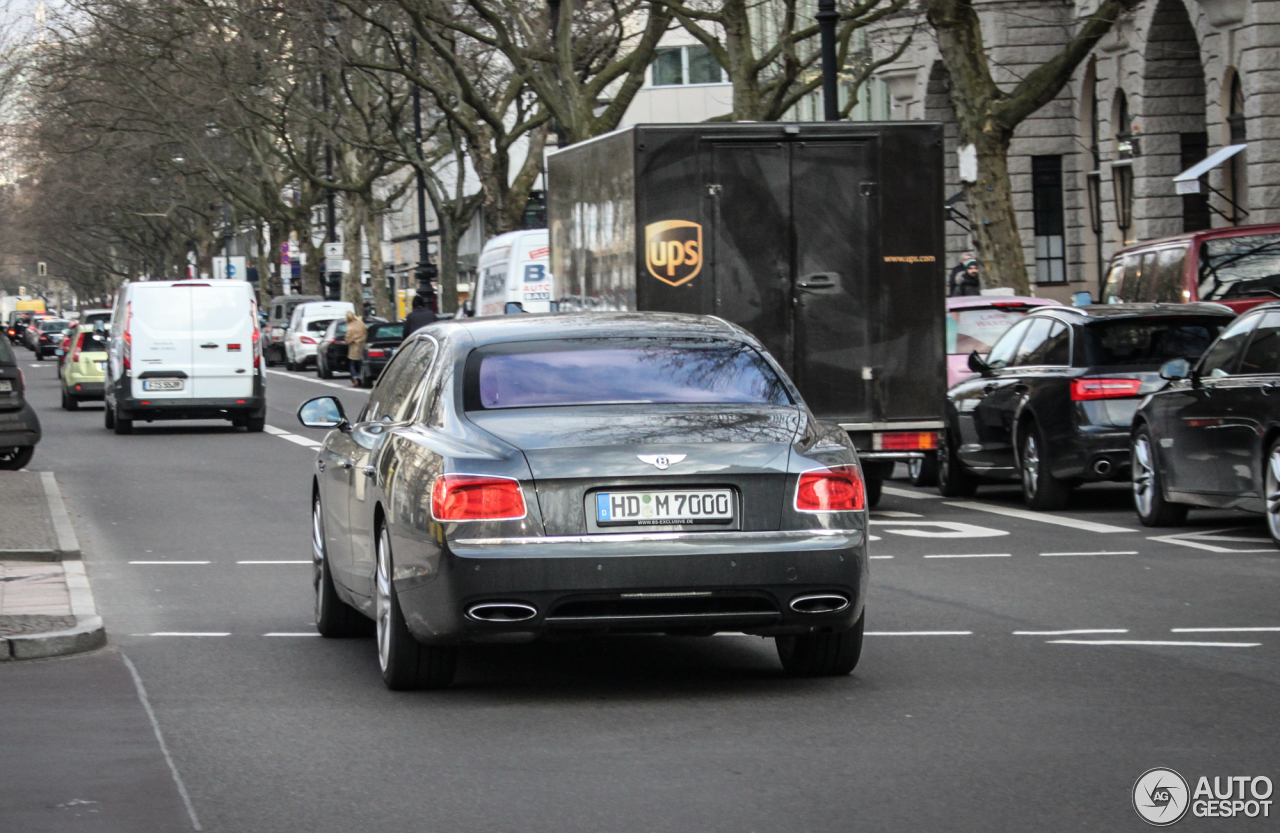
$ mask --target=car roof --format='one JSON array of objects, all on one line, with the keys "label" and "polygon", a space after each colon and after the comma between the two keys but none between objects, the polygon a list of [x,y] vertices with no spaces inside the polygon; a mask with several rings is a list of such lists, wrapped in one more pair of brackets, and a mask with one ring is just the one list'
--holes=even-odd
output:
[{"label": "car roof", "polygon": [[1084,324],[1095,321],[1128,318],[1141,318],[1179,316],[1212,316],[1235,317],[1237,313],[1224,305],[1206,302],[1180,304],[1142,303],[1110,304],[1100,304],[1077,307],[1062,306],[1041,308],[1034,311],[1029,316],[1050,316],[1066,321]]},{"label": "car roof", "polygon": [[977,296],[954,296],[946,299],[947,310],[978,307],[989,307],[1003,305],[1050,306],[1061,305],[1061,302],[1051,299],[1028,296],[988,295],[981,295]]},{"label": "car roof", "polygon": [[496,343],[563,338],[633,338],[644,337],[699,338],[717,337],[757,344],[756,340],[745,331],[717,317],[674,313],[630,312],[558,312],[537,314],[517,314],[436,322],[429,328],[442,336],[464,329],[477,346]]},{"label": "car roof", "polygon": [[1256,224],[1245,226],[1234,226],[1183,233],[1134,243],[1116,252],[1111,259],[1131,253],[1173,244],[1229,237],[1280,233],[1280,224]]}]

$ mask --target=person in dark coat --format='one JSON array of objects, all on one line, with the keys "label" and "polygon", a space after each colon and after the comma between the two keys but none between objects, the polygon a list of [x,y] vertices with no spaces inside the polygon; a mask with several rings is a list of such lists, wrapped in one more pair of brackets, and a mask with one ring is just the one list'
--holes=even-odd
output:
[{"label": "person in dark coat", "polygon": [[981,294],[981,284],[979,264],[974,258],[965,262],[963,271],[953,271],[950,280],[949,295],[953,297],[960,296],[975,296]]},{"label": "person in dark coat", "polygon": [[406,339],[419,329],[434,323],[438,320],[436,315],[431,309],[426,295],[416,294],[412,302],[412,310],[406,317],[404,323],[404,338]]}]

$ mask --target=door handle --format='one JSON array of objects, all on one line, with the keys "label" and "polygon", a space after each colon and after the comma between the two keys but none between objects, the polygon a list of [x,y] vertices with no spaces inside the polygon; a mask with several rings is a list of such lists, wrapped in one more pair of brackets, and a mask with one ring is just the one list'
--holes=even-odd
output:
[{"label": "door handle", "polygon": [[323,460],[317,460],[317,468],[320,473],[323,473],[325,469],[325,464]]},{"label": "door handle", "polygon": [[372,478],[376,478],[377,474],[376,468],[372,466],[364,466],[361,471],[367,477]]},{"label": "door handle", "polygon": [[815,273],[803,276],[796,286],[803,289],[827,289],[834,288],[838,285],[839,273],[833,272],[826,272],[822,273]]},{"label": "door handle", "polygon": [[207,343],[200,346],[204,349],[216,349],[218,345],[215,343]]}]

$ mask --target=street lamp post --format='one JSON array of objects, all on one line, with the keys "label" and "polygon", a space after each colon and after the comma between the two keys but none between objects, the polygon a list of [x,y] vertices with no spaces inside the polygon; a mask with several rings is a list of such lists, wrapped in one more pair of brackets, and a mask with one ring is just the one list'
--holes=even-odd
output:
[{"label": "street lamp post", "polygon": [[824,121],[835,121],[839,119],[839,109],[837,79],[838,74],[836,48],[836,22],[840,18],[835,6],[835,0],[818,0],[818,11],[815,17],[819,24],[823,81]]},{"label": "street lamp post", "polygon": [[[415,152],[418,158],[416,169],[418,244],[418,262],[415,271],[417,282],[416,293],[426,298],[430,298],[434,291],[433,284],[439,272],[430,259],[426,211],[426,190],[425,175],[423,170],[422,144],[423,140],[422,123],[421,89],[415,83],[413,94]],[[412,56],[416,67],[418,54],[417,38],[415,35],[411,43]],[[439,298],[433,305],[435,313],[439,311]]]}]

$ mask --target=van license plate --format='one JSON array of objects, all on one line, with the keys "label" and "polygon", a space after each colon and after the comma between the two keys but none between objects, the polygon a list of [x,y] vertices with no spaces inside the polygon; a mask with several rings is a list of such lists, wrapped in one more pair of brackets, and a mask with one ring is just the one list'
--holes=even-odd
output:
[{"label": "van license plate", "polygon": [[695,523],[726,523],[733,520],[733,501],[731,489],[709,490],[596,493],[597,524],[661,525]]},{"label": "van license plate", "polygon": [[150,391],[172,391],[181,390],[185,387],[183,380],[173,380],[149,379],[143,381],[143,389]]}]

